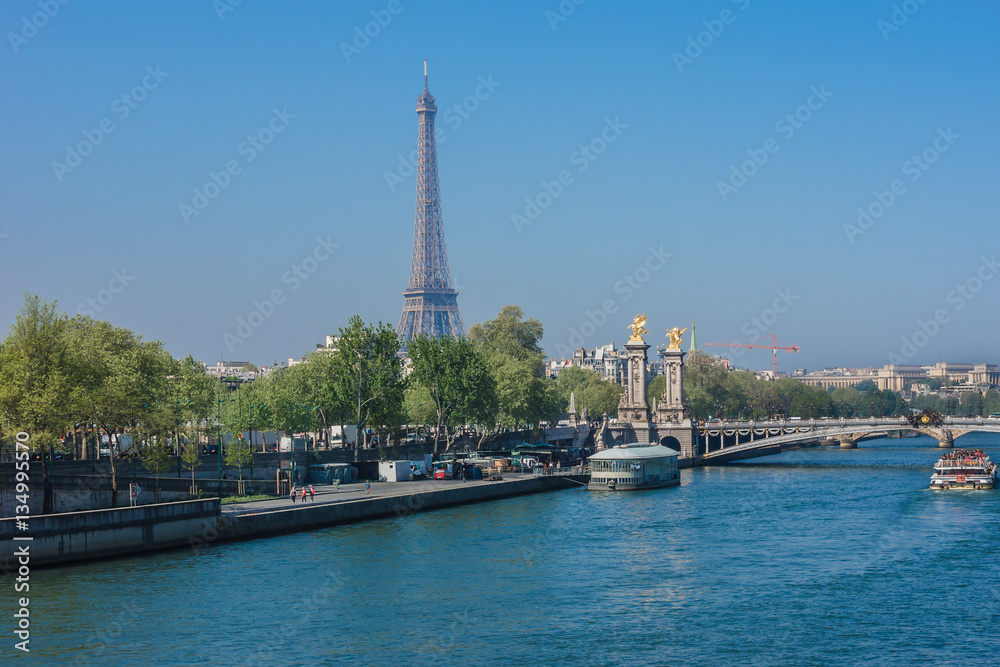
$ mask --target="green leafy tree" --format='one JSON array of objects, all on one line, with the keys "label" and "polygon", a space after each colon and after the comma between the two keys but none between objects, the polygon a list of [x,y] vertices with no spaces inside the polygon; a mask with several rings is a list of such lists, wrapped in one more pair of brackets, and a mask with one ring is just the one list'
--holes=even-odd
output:
[{"label": "green leafy tree", "polygon": [[652,410],[654,397],[658,402],[666,389],[666,376],[662,375],[657,375],[650,380],[647,386],[647,406]]},{"label": "green leafy tree", "polygon": [[181,457],[184,465],[191,473],[191,487],[192,493],[194,496],[196,487],[195,476],[195,470],[199,467],[201,459],[199,446],[195,443],[189,441],[183,448]]},{"label": "green leafy tree", "polygon": [[[0,411],[14,427],[15,432],[23,431],[29,434],[28,445],[31,450],[39,452],[46,451],[51,462],[55,449],[61,447],[63,432],[73,424],[76,412],[72,389],[78,369],[72,364],[67,337],[67,317],[57,309],[57,302],[47,303],[38,296],[25,293],[24,303],[0,349]],[[53,497],[48,465],[43,465],[43,513],[53,512]]]},{"label": "green leafy tree", "polygon": [[[168,375],[176,369],[176,364],[158,341],[143,341],[142,337],[128,330],[86,317],[78,316],[69,321],[70,348],[77,371],[78,381],[75,390],[78,399],[84,406],[84,413],[91,417],[114,442],[127,431],[139,429],[149,420],[157,405],[167,405],[170,397]],[[117,506],[117,448],[112,444],[110,451],[111,507]]]},{"label": "green leafy tree", "polygon": [[227,466],[238,468],[239,486],[242,491],[243,484],[242,469],[251,466],[254,459],[254,451],[249,442],[239,433],[230,446],[226,448],[225,455],[225,462]]},{"label": "green leafy tree", "polygon": [[[579,415],[585,407],[590,417],[598,417],[605,413],[614,414],[624,390],[620,385],[603,379],[599,373],[574,366],[566,366],[560,370],[555,385],[560,414],[568,410],[570,395],[574,396],[576,410]],[[662,376],[660,387],[657,396],[663,393]],[[650,400],[653,394],[650,388],[646,393]]]},{"label": "green leafy tree", "polygon": [[508,305],[503,307],[497,317],[491,320],[473,325],[469,332],[469,337],[486,355],[501,354],[520,359],[543,359],[544,353],[539,343],[543,335],[543,327],[540,321],[534,318],[525,319],[522,309],[515,305]]},{"label": "green leafy tree", "polygon": [[[485,355],[469,340],[464,338],[436,337],[421,333],[409,342],[409,357],[412,364],[411,378],[426,389],[435,409],[437,432],[445,435],[446,449],[450,449],[454,441],[454,433],[449,433],[449,427],[458,426],[462,421],[474,419],[495,401],[496,392]],[[434,452],[438,453],[438,442],[436,438]]]},{"label": "green leafy tree", "polygon": [[159,476],[171,469],[171,458],[172,448],[167,437],[167,426],[164,425],[153,432],[147,432],[149,437],[144,438],[137,445],[139,459],[143,467],[148,473],[157,478],[157,496],[160,491]]},{"label": "green leafy tree", "polygon": [[351,405],[354,419],[358,431],[359,447],[368,445],[363,429],[374,420],[383,420],[402,412],[402,404],[405,388],[402,361],[399,356],[400,342],[395,330],[387,324],[370,325],[363,322],[356,314],[350,319],[347,327],[339,330],[340,337],[336,351],[332,352],[337,392],[340,398]]},{"label": "green leafy tree", "polygon": [[417,383],[411,383],[406,390],[404,398],[404,410],[407,415],[406,423],[418,426],[435,422],[437,416],[435,404],[429,390],[425,387]]},{"label": "green leafy tree", "polygon": [[539,343],[544,331],[541,324],[536,318],[525,318],[522,309],[515,305],[504,306],[496,318],[473,326],[469,332],[469,338],[486,357],[489,372],[493,379],[497,397],[495,408],[487,419],[495,425],[492,435],[504,430],[518,430],[530,425],[538,428],[539,422],[555,418],[561,410],[553,382],[544,377],[544,355]]}]

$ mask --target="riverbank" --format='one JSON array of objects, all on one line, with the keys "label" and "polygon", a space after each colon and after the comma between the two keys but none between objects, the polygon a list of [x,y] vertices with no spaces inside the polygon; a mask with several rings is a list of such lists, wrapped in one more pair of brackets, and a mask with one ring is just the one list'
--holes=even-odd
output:
[{"label": "riverbank", "polygon": [[543,475],[509,475],[501,481],[430,480],[411,482],[373,484],[369,493],[359,484],[317,487],[317,499],[294,503],[288,498],[231,504],[221,507],[217,499],[156,504],[124,508],[55,514],[30,519],[28,530],[19,530],[15,518],[0,519],[0,572],[16,571],[15,544],[20,547],[25,541],[15,542],[13,536],[29,537],[32,567],[45,567],[175,548],[197,549],[222,542],[247,540],[387,517],[402,516],[448,507],[577,487],[587,484],[588,474]]}]

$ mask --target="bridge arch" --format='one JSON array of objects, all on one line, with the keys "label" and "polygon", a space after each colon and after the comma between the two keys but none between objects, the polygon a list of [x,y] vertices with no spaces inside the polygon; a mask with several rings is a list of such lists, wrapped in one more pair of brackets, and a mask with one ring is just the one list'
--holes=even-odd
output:
[{"label": "bridge arch", "polygon": [[[882,432],[893,431],[914,431],[937,439],[941,447],[953,447],[955,439],[972,432],[987,432],[1000,433],[1000,420],[977,418],[948,418],[936,426],[913,425],[903,419],[894,418],[872,419],[857,419],[761,422],[727,422],[706,424],[699,429],[703,445],[701,457],[706,459],[742,451],[819,440],[839,440],[842,447],[852,448],[859,439]],[[734,444],[709,451],[712,441],[723,444],[722,434],[737,434],[749,428],[750,440],[741,442],[740,436],[736,435]]]}]

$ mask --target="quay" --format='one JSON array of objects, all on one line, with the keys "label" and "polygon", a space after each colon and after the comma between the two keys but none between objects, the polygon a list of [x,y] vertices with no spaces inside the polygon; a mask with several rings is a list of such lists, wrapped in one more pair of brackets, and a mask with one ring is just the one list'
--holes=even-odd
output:
[{"label": "quay", "polygon": [[0,519],[0,574],[17,571],[16,549],[29,544],[31,567],[58,566],[77,562],[181,548],[199,549],[214,544],[272,536],[388,517],[400,517],[447,507],[557,490],[586,486],[590,475],[577,469],[546,475],[510,474],[497,481],[475,480],[433,480],[371,484],[371,494],[366,496],[363,484],[317,487],[316,499],[296,502],[283,498],[221,506],[217,498],[55,514],[31,517],[29,531],[18,530],[16,517]]}]

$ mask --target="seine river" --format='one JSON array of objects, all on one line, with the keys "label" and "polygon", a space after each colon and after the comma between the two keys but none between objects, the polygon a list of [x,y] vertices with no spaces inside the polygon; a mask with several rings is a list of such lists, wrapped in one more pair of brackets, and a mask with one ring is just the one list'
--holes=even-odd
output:
[{"label": "seine river", "polygon": [[[856,450],[806,449],[727,466],[683,471],[681,487],[646,492],[616,493],[569,490],[206,549],[186,550],[32,573],[32,654],[17,657],[20,664],[249,665],[567,664],[622,665],[651,664],[811,665],[1000,664],[1000,490],[933,492],[926,487],[939,451],[929,437],[865,442]],[[959,443],[987,448],[995,461],[1000,457],[999,437],[971,434]]]}]

